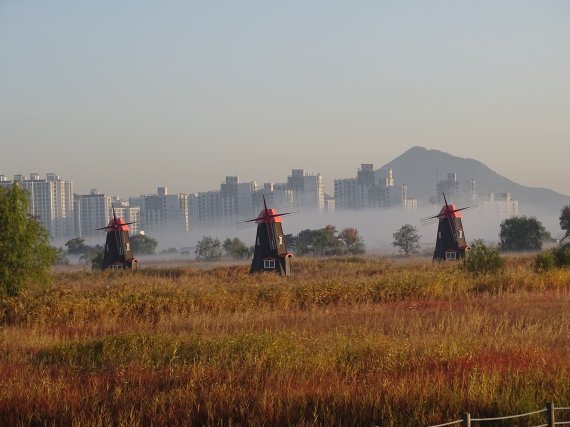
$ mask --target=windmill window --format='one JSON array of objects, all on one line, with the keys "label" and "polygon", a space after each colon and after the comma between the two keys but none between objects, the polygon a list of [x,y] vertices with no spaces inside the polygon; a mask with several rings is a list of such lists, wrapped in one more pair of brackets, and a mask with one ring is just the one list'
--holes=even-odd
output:
[{"label": "windmill window", "polygon": [[456,260],[457,258],[457,253],[454,251],[450,251],[446,252],[446,259],[449,260]]},{"label": "windmill window", "polygon": [[281,235],[278,236],[279,244],[282,245],[283,243],[283,236]]},{"label": "windmill window", "polygon": [[275,260],[273,259],[265,259],[264,262],[264,268],[267,269],[275,269]]}]

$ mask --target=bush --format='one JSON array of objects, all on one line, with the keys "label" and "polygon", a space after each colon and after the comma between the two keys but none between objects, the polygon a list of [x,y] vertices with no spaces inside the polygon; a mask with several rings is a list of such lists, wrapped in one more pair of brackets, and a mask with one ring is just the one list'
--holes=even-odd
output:
[{"label": "bush", "polygon": [[502,271],[504,264],[504,262],[496,248],[489,247],[482,241],[477,241],[472,247],[468,255],[464,259],[464,268],[469,272],[475,274],[496,274]]},{"label": "bush", "polygon": [[565,245],[552,249],[552,255],[554,259],[554,265],[560,268],[570,266],[570,247],[567,245]]},{"label": "bush", "polygon": [[534,270],[538,272],[546,271],[550,270],[555,267],[555,257],[553,251],[548,251],[539,253],[535,256],[534,261]]}]

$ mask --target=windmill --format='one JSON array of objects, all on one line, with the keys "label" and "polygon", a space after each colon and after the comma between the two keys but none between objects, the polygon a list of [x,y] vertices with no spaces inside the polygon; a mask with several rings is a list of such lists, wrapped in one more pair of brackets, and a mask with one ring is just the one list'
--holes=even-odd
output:
[{"label": "windmill", "polygon": [[107,231],[102,265],[102,269],[110,268],[113,269],[136,269],[138,261],[133,255],[129,237],[130,228],[127,226],[135,222],[125,222],[123,218],[117,217],[113,208],[113,217],[107,226],[99,229]]},{"label": "windmill", "polygon": [[286,250],[285,241],[282,225],[282,216],[290,214],[290,212],[280,214],[274,209],[269,209],[263,195],[263,208],[260,212],[257,218],[251,219],[243,222],[253,222],[257,223],[257,227],[256,240],[254,248],[254,253],[250,269],[250,274],[266,271],[273,271],[283,275],[291,275],[291,263],[290,258],[293,256]]},{"label": "windmill", "polygon": [[464,257],[466,251],[470,248],[467,244],[462,223],[460,210],[461,211],[475,207],[477,205],[467,206],[459,208],[452,204],[448,203],[444,192],[443,196],[445,204],[441,209],[439,214],[422,219],[421,221],[424,226],[438,221],[438,227],[436,244],[433,256],[433,260],[455,260]]}]

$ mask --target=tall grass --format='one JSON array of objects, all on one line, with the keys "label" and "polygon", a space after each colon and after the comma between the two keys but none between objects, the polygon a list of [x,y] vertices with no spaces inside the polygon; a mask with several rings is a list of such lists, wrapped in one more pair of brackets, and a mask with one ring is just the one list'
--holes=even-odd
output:
[{"label": "tall grass", "polygon": [[29,291],[18,297],[0,299],[0,420],[9,425],[419,425],[455,420],[463,410],[481,417],[524,412],[543,406],[546,401],[570,404],[570,271],[557,269],[536,273],[531,258],[509,258],[501,275],[469,275],[455,264],[416,261],[409,263],[370,258],[297,259],[295,275],[287,278],[269,274],[249,276],[247,266],[149,268],[133,273],[57,272],[54,279],[58,285],[49,290]]}]

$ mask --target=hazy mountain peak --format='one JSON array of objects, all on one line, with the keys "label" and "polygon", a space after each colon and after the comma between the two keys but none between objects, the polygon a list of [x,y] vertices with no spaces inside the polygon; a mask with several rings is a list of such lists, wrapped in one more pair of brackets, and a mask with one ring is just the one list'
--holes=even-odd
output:
[{"label": "hazy mountain peak", "polygon": [[570,202],[568,197],[551,190],[527,187],[514,182],[492,170],[478,160],[458,157],[440,150],[430,149],[420,146],[414,146],[390,162],[381,167],[380,170],[392,169],[396,185],[407,184],[409,196],[424,200],[436,194],[436,186],[438,181],[447,179],[448,173],[455,173],[459,182],[474,179],[477,193],[511,193],[512,197],[519,200],[522,213],[527,206],[534,206],[558,212],[562,207]]}]

